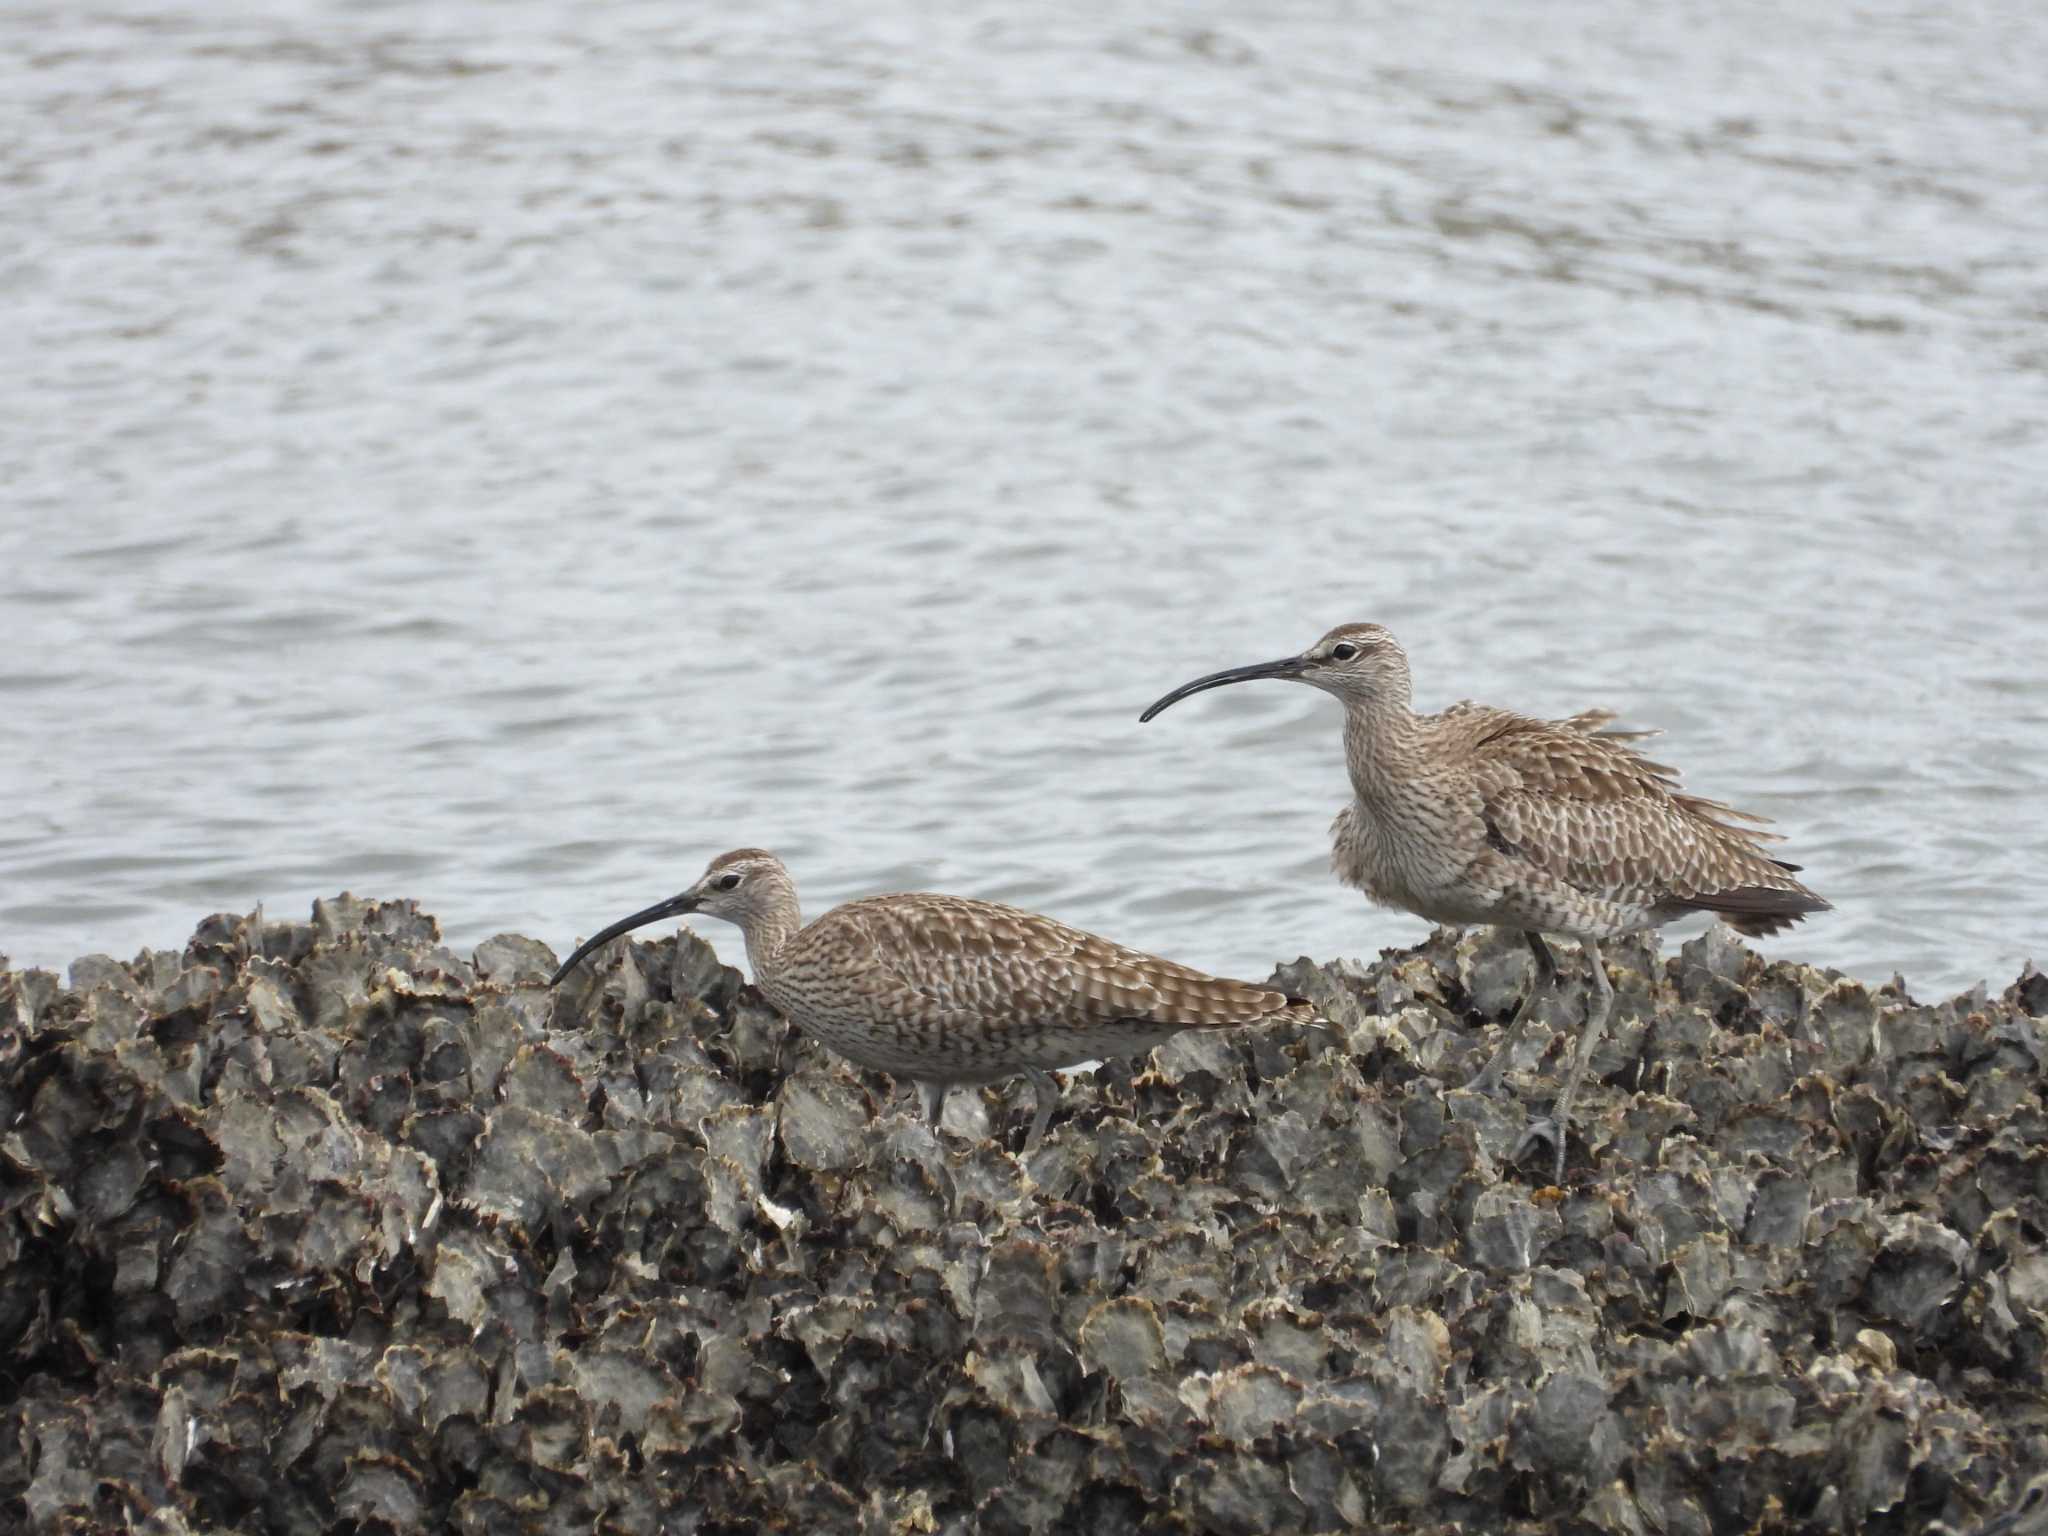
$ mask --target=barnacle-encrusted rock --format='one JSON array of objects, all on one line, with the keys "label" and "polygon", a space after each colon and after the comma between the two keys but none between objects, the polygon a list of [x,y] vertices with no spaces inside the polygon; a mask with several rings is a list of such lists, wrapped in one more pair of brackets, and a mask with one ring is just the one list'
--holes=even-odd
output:
[{"label": "barnacle-encrusted rock", "polygon": [[454,956],[416,906],[336,897],[299,924],[209,917],[184,949],[0,976],[0,1517],[28,1531],[347,1532],[1590,1530],[1621,1536],[1967,1530],[2008,1505],[2046,1451],[2048,1342],[2048,985],[2038,971],[1939,1005],[1757,954],[1716,928],[1661,959],[1651,938],[1607,946],[1619,1002],[1575,1115],[1568,1188],[1546,1188],[1511,1164],[1528,1108],[1552,1092],[1590,988],[1578,955],[1510,1063],[1511,1098],[1467,1091],[1533,969],[1512,934],[1446,935],[1370,964],[1293,962],[1278,978],[1323,1008],[1327,1030],[1182,1035],[1149,1058],[1064,1076],[1052,1134],[1027,1162],[992,1140],[1016,1087],[954,1092],[936,1133],[901,1086],[860,1074],[794,1033],[696,938],[616,946],[550,993],[551,950],[510,934]]}]

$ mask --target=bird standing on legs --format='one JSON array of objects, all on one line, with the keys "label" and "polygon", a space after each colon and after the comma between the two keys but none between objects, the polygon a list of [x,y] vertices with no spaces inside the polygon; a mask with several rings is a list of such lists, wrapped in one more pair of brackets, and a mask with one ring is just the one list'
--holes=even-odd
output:
[{"label": "bird standing on legs", "polygon": [[1142,713],[1141,723],[1193,693],[1266,677],[1305,683],[1335,695],[1345,706],[1344,742],[1353,798],[1333,822],[1334,870],[1377,902],[1448,925],[1497,924],[1525,934],[1538,971],[1498,1050],[1472,1085],[1492,1092],[1539,997],[1558,977],[1544,934],[1576,938],[1586,953],[1597,993],[1549,1121],[1534,1121],[1516,1156],[1543,1139],[1555,1141],[1554,1178],[1561,1182],[1570,1109],[1612,1011],[1614,995],[1598,949],[1601,941],[1657,927],[1698,911],[1712,912],[1746,935],[1768,935],[1830,905],[1794,877],[1798,867],[1767,856],[1760,818],[1678,790],[1675,771],[1641,756],[1630,743],[1645,733],[1610,731],[1605,710],[1549,722],[1466,702],[1429,716],[1413,712],[1408,658],[1393,636],[1379,624],[1342,624],[1298,656],[1211,673],[1167,693]]},{"label": "bird standing on legs", "polygon": [[804,926],[793,880],[777,856],[757,848],[720,854],[688,890],[610,925],[577,949],[550,980],[553,987],[588,954],[626,931],[666,918],[699,911],[740,926],[757,988],[790,1020],[857,1065],[916,1081],[925,1115],[936,1130],[945,1089],[1024,1075],[1032,1082],[1037,1107],[1024,1151],[1039,1145],[1058,1093],[1049,1071],[1097,1059],[1147,1052],[1183,1029],[1316,1020],[1313,1006],[1279,990],[1217,977],[1122,946],[1039,915],[996,903],[936,894],[889,894],[849,901]]}]

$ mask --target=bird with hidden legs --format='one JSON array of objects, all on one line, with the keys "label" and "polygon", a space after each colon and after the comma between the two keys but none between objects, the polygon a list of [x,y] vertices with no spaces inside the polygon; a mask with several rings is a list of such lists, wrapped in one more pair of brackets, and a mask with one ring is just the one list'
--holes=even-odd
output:
[{"label": "bird with hidden legs", "polygon": [[1049,1071],[1098,1059],[1145,1053],[1183,1030],[1317,1020],[1313,1006],[1278,989],[1219,977],[1141,952],[1031,912],[993,902],[928,893],[884,894],[849,901],[804,924],[793,879],[779,858],[763,849],[745,848],[721,854],[684,892],[613,923],[577,948],[549,981],[554,987],[591,952],[633,928],[693,912],[719,918],[740,927],[757,989],[790,1021],[857,1065],[915,1081],[927,1120],[936,1128],[946,1089],[1024,1075],[1033,1084],[1036,1108],[1024,1151],[1039,1145],[1058,1094]]},{"label": "bird with hidden legs", "polygon": [[1338,625],[1300,655],[1211,673],[1172,690],[1141,713],[1145,723],[1178,701],[1211,689],[1264,678],[1309,684],[1335,696],[1344,705],[1343,740],[1353,797],[1333,821],[1333,869],[1377,903],[1448,925],[1494,924],[1523,933],[1538,971],[1499,1046],[1472,1086],[1494,1092],[1538,997],[1557,984],[1557,967],[1544,935],[1576,938],[1587,956],[1596,994],[1550,1117],[1533,1121],[1515,1156],[1546,1140],[1555,1144],[1553,1178],[1562,1181],[1569,1111],[1613,1009],[1614,994],[1599,952],[1600,943],[1707,911],[1747,936],[1772,934],[1831,905],[1795,878],[1799,867],[1769,856],[1766,819],[1680,790],[1675,770],[1644,757],[1632,743],[1651,733],[1610,730],[1611,712],[1596,710],[1554,721],[1465,702],[1431,715],[1413,711],[1409,658],[1389,630],[1370,622]]}]

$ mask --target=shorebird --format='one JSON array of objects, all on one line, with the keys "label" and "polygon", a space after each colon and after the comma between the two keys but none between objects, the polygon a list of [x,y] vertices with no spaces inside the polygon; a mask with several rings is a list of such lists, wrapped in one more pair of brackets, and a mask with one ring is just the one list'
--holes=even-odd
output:
[{"label": "shorebird", "polygon": [[1555,1142],[1554,1178],[1561,1183],[1570,1108],[1613,1008],[1613,992],[1598,950],[1602,941],[1665,924],[1697,911],[1714,913],[1744,935],[1767,935],[1831,906],[1794,877],[1798,867],[1767,856],[1765,819],[1679,790],[1676,771],[1641,756],[1631,742],[1650,733],[1606,730],[1614,715],[1598,709],[1553,722],[1465,702],[1428,716],[1412,711],[1409,659],[1391,633],[1375,623],[1341,624],[1298,656],[1216,672],[1181,685],[1143,711],[1142,723],[1191,694],[1266,677],[1306,683],[1336,696],[1345,705],[1344,744],[1353,798],[1333,822],[1333,869],[1376,902],[1449,925],[1496,924],[1523,933],[1538,970],[1496,1053],[1472,1082],[1484,1092],[1497,1089],[1511,1052],[1541,993],[1556,984],[1557,968],[1544,934],[1576,938],[1586,953],[1597,992],[1550,1119],[1533,1121],[1515,1156],[1546,1140]]},{"label": "shorebird", "polygon": [[756,986],[784,1016],[857,1065],[915,1081],[926,1118],[936,1129],[946,1089],[1025,1075],[1034,1089],[1035,1113],[1023,1150],[1037,1148],[1058,1093],[1049,1070],[1148,1051],[1184,1029],[1316,1020],[1313,1006],[1279,990],[1221,978],[1120,945],[1037,914],[991,902],[922,892],[878,895],[847,902],[804,925],[793,878],[774,853],[746,847],[719,855],[686,891],[611,924],[578,948],[549,981],[553,987],[590,953],[627,930],[696,911],[740,927]]}]

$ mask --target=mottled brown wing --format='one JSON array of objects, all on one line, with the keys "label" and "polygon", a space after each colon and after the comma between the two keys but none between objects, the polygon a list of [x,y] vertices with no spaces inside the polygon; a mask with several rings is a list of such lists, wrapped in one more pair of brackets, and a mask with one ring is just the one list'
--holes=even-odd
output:
[{"label": "mottled brown wing", "polygon": [[[1654,728],[1624,730],[1611,728],[1613,721],[1618,718],[1614,711],[1596,707],[1550,723],[1610,742],[1623,743],[1650,739],[1663,733]],[[1633,748],[1628,748],[1646,768],[1673,785],[1677,780],[1676,770],[1643,757]]]},{"label": "mottled brown wing", "polygon": [[1499,851],[1512,851],[1583,891],[1655,901],[1753,885],[1797,891],[1798,883],[1761,848],[1776,836],[1739,823],[1764,819],[1678,790],[1675,772],[1643,757],[1628,745],[1629,735],[1598,729],[1611,717],[1597,711],[1555,723],[1502,712],[1474,712],[1458,721],[1469,733],[1460,745],[1490,841]]},{"label": "mottled brown wing", "polygon": [[1189,967],[1148,955],[1036,914],[995,903],[931,894],[901,894],[848,902],[812,926],[853,924],[864,931],[875,964],[915,997],[957,1017],[1016,1019],[1080,1029],[1131,1020],[1181,1026],[1217,1026],[1246,1023],[1307,1009],[1279,991],[1210,975]]},{"label": "mottled brown wing", "polygon": [[[1457,736],[1469,746],[1497,734],[1527,727],[1568,732],[1616,745],[1648,739],[1663,734],[1659,729],[1613,729],[1612,724],[1618,717],[1615,711],[1603,708],[1592,708],[1548,722],[1492,707],[1461,700],[1432,719],[1448,736]],[[1678,781],[1676,769],[1643,756],[1631,746],[1622,750],[1639,767],[1673,789]]]}]

